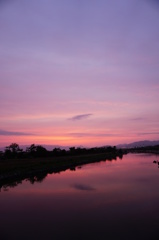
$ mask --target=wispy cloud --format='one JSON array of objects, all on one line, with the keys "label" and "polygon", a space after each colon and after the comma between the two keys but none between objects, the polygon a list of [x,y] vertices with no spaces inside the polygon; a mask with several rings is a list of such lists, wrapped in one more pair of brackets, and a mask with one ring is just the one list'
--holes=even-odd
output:
[{"label": "wispy cloud", "polygon": [[117,136],[117,133],[116,135],[109,133],[80,133],[76,132],[78,133],[69,133],[69,135],[76,137],[106,137]]},{"label": "wispy cloud", "polygon": [[87,191],[92,191],[96,190],[96,189],[90,186],[83,184],[74,184],[73,187],[74,188],[78,190]]},{"label": "wispy cloud", "polygon": [[73,120],[73,121],[86,119],[87,118],[93,115],[94,114],[89,113],[87,114],[76,115],[71,118],[69,118],[69,120]]},{"label": "wispy cloud", "polygon": [[5,136],[30,136],[35,134],[20,132],[16,132],[10,131],[0,130],[0,135]]},{"label": "wispy cloud", "polygon": [[137,134],[142,136],[143,135],[159,135],[159,132],[145,132],[141,133],[139,133]]},{"label": "wispy cloud", "polygon": [[135,117],[137,118],[132,118],[129,120],[134,121],[142,121],[146,119],[142,117]]}]

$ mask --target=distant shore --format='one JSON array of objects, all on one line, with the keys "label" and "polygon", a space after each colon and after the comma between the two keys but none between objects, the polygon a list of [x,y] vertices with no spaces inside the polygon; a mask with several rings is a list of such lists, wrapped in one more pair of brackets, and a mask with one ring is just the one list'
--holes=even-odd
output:
[{"label": "distant shore", "polygon": [[123,153],[143,153],[152,154],[159,155],[159,149],[153,149],[139,148],[135,148],[131,149],[127,149],[123,150]]}]

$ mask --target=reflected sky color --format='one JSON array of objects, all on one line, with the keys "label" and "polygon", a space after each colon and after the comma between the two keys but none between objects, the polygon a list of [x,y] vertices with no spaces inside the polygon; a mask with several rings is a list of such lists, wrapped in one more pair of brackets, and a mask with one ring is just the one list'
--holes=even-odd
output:
[{"label": "reflected sky color", "polygon": [[26,0],[0,1],[0,106],[1,110],[0,115],[0,145],[4,146],[14,142],[21,144],[48,144],[97,146],[105,144],[116,144],[141,140],[158,140],[159,130],[159,118],[158,107],[159,97],[158,93],[159,87],[159,30],[158,26],[159,18],[159,6],[158,1],[142,0],[120,0],[116,1],[108,0],[79,1],[75,0]]},{"label": "reflected sky color", "polygon": [[[68,170],[59,174],[53,174],[49,175],[40,183],[31,184],[25,181],[14,188],[8,188],[8,191],[0,191],[0,207],[2,205],[0,217],[2,239],[10,239],[11,237],[17,239],[34,239],[44,239],[45,236],[48,239],[61,239],[68,237],[72,240],[75,235],[77,239],[81,239],[85,236],[95,240],[100,234],[100,239],[112,239],[117,237],[123,239],[154,239],[158,236],[159,212],[159,208],[158,204],[159,198],[158,182],[159,178],[159,169],[157,165],[153,163],[154,158],[159,161],[159,157],[147,155],[133,155],[129,154],[122,159],[91,164],[86,165],[73,171]],[[8,232],[8,225],[10,230]]]}]

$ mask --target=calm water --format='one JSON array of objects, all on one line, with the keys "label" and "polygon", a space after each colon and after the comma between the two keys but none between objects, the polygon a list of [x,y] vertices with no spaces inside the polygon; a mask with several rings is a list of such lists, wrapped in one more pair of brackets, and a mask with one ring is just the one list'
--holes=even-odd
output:
[{"label": "calm water", "polygon": [[64,172],[49,175],[41,182],[36,182],[32,184],[28,181],[23,181],[23,183],[13,188],[8,187],[8,191],[1,190],[0,195],[0,239],[5,240],[16,239],[14,240],[65,239],[111,239],[159,239],[159,232],[158,228],[159,224],[159,170],[158,165],[153,163],[154,160],[159,160],[159,156],[139,154],[134,156],[130,154],[120,159],[92,164],[85,165],[75,171],[68,170]]}]

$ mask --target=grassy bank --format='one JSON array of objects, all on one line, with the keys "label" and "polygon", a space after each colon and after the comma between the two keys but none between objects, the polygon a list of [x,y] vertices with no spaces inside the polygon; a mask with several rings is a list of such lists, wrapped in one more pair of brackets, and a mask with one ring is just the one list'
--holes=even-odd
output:
[{"label": "grassy bank", "polygon": [[[54,173],[67,170],[68,169],[75,170],[75,167],[80,166],[84,164],[92,163],[100,161],[110,160],[115,159],[120,155],[116,153],[97,153],[99,154],[94,154],[75,156],[65,156],[50,158],[39,158],[17,159],[9,159],[1,160],[0,163],[0,187],[1,187],[6,184],[8,184],[14,181],[21,181],[25,179],[29,179],[32,181],[40,181],[47,176],[48,173]],[[121,158],[121,153],[120,156]]]}]

